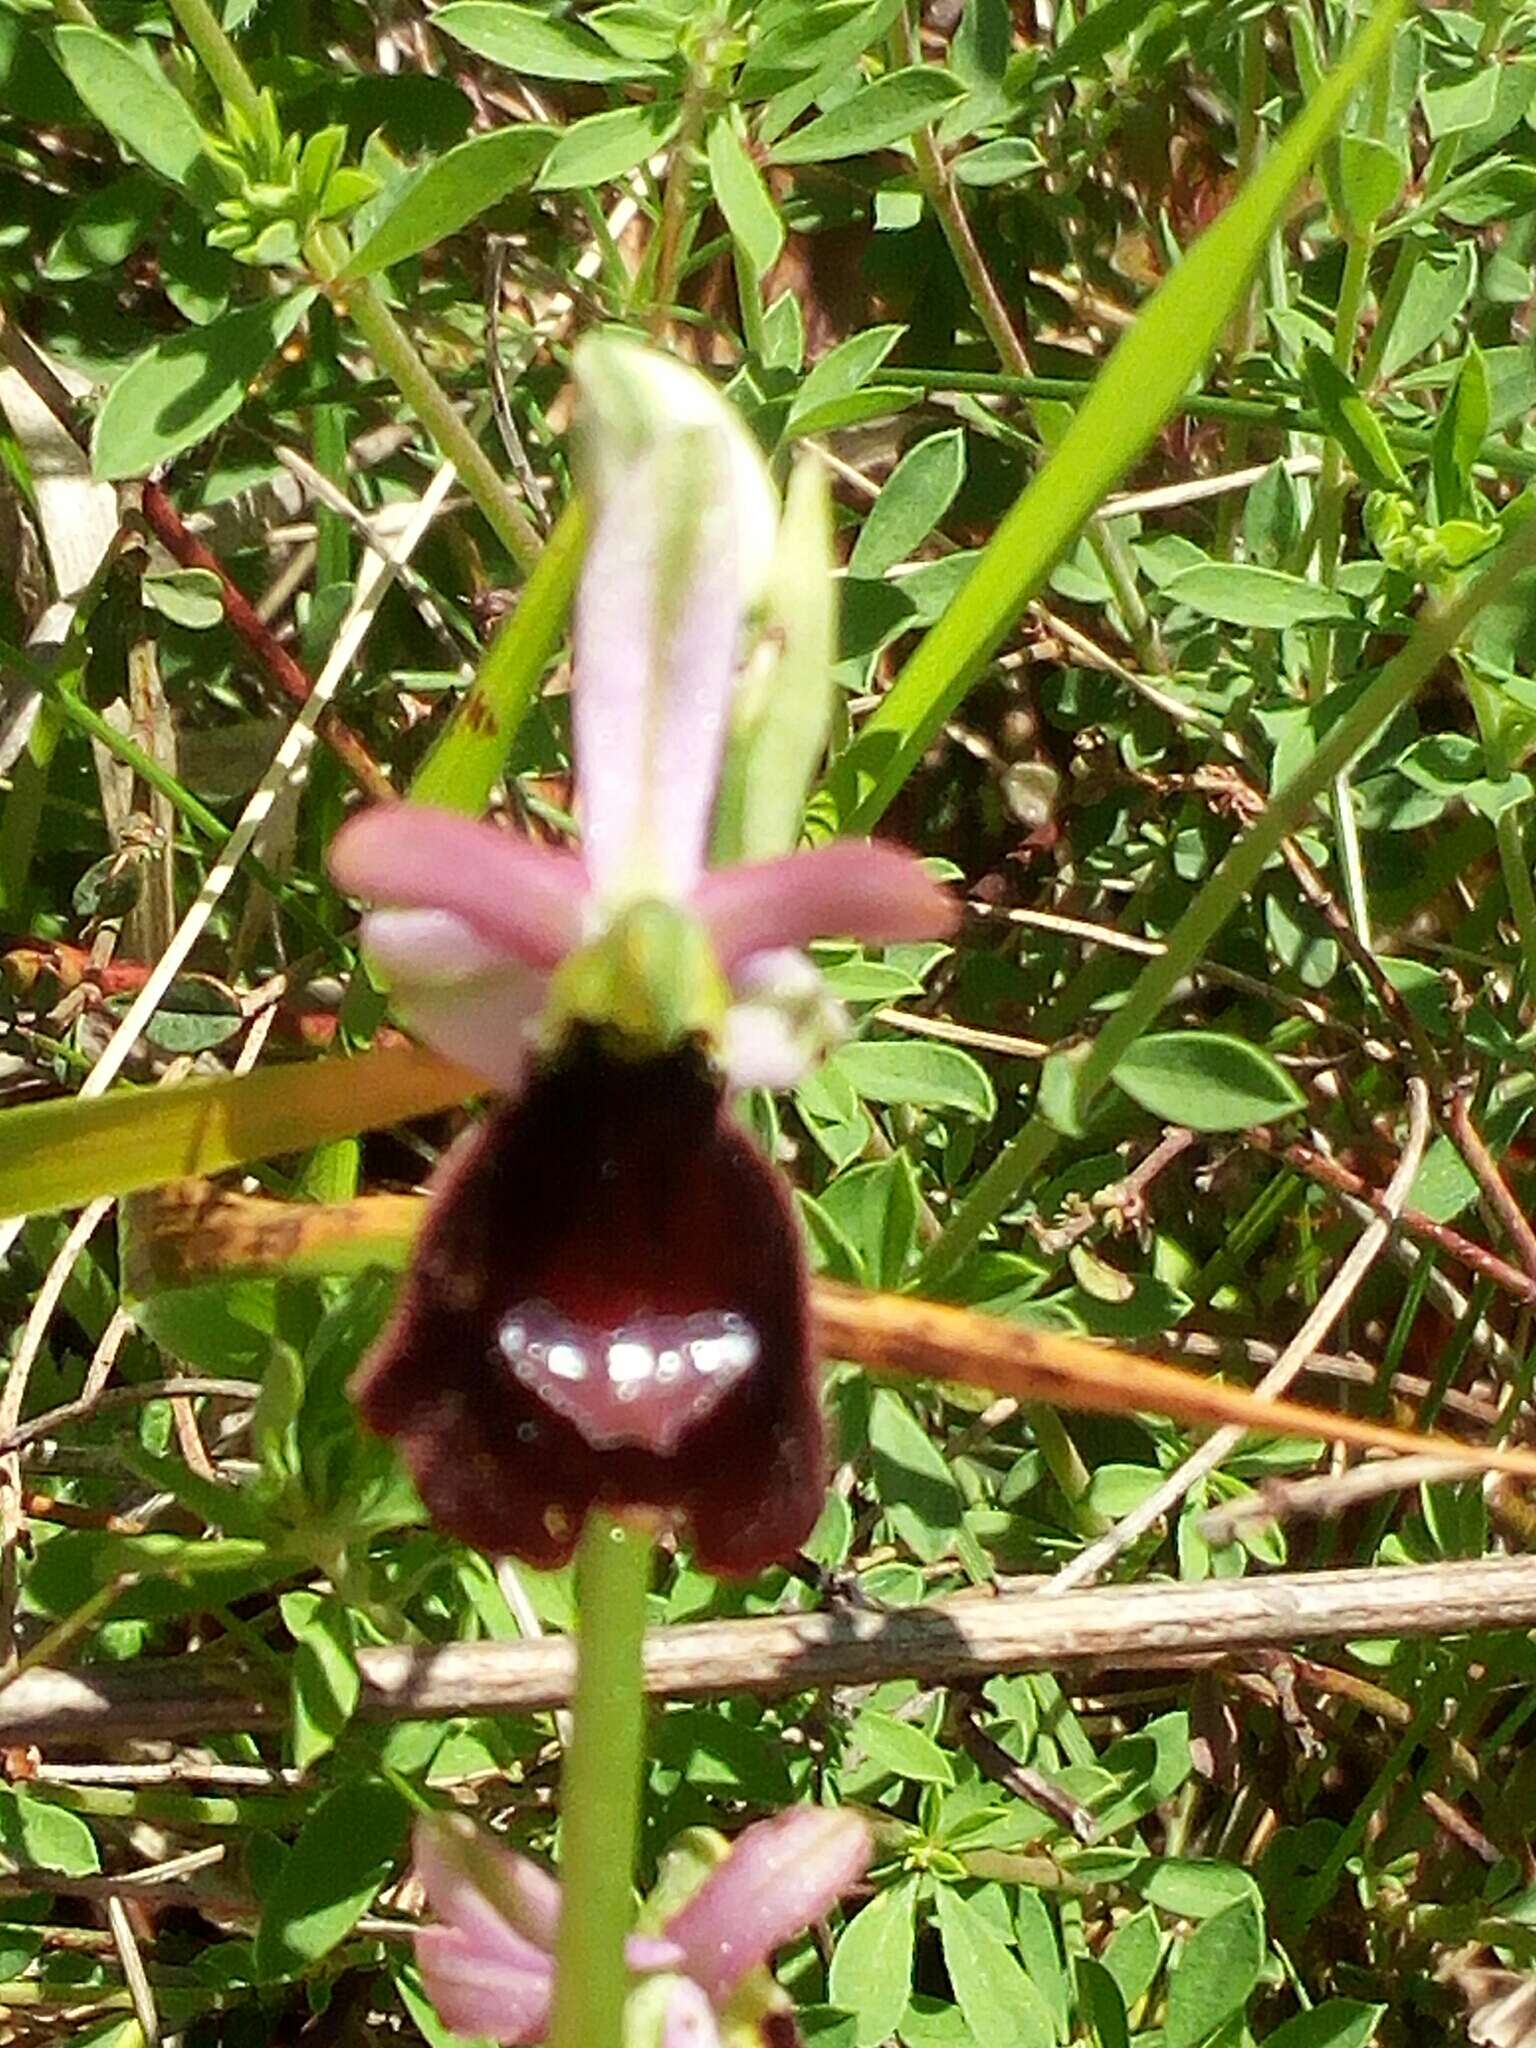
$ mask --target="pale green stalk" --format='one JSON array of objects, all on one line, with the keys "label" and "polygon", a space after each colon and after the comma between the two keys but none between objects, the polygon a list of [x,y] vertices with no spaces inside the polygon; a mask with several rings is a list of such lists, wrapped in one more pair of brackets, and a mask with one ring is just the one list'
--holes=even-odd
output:
[{"label": "pale green stalk", "polygon": [[[1412,637],[1332,727],[1311,756],[1275,794],[1248,832],[1234,843],[1169,934],[1163,954],[1149,962],[1086,1053],[1076,1075],[1074,1098],[1077,1114],[1085,1119],[1122,1057],[1153,1022],[1230,914],[1246,900],[1282,841],[1303,823],[1314,801],[1437,669],[1485,607],[1506,593],[1519,575],[1536,563],[1536,515],[1527,516],[1479,578],[1448,602],[1432,601],[1423,611]],[[953,1270],[1018,1197],[1060,1141],[1057,1131],[1038,1111],[981,1176],[924,1263],[920,1282],[926,1287]]]},{"label": "pale green stalk", "polygon": [[[1369,266],[1375,243],[1374,223],[1355,223],[1341,218],[1337,223],[1346,239],[1346,255],[1336,312],[1331,352],[1333,361],[1347,377],[1352,373],[1361,321],[1369,288]],[[1325,443],[1316,510],[1316,579],[1326,590],[1335,588],[1340,564],[1344,504],[1349,490],[1342,445],[1331,436]],[[1369,907],[1360,839],[1348,772],[1342,770],[1334,785],[1331,798],[1344,896],[1351,922],[1363,946],[1372,946]],[[1310,635],[1312,663],[1309,696],[1319,703],[1334,686],[1335,630],[1324,624]],[[1385,134],[1391,66],[1384,62],[1376,73],[1369,124],[1370,139],[1380,140]]]},{"label": "pale green stalk", "polygon": [[572,499],[555,524],[512,613],[493,640],[466,695],[414,779],[410,794],[415,801],[478,815],[486,808],[494,785],[506,766],[518,729],[534,703],[544,668],[562,633],[583,557],[586,526],[579,501]]},{"label": "pale green stalk", "polygon": [[344,302],[353,325],[367,344],[380,368],[388,375],[443,454],[453,464],[465,486],[509,554],[525,572],[531,570],[541,551],[541,538],[521,510],[512,493],[369,279],[356,279],[346,285]]},{"label": "pale green stalk", "polygon": [[254,125],[259,109],[258,92],[240,56],[206,0],[170,0],[171,10],[223,100],[236,108]]},{"label": "pale green stalk", "polygon": [[549,2048],[619,2048],[628,1982],[624,1946],[631,1925],[644,1741],[642,1657],[646,1594],[653,1548],[651,1535],[595,1512],[586,1523],[577,1558],[578,1668],[561,1790],[561,1857],[562,1897]]}]

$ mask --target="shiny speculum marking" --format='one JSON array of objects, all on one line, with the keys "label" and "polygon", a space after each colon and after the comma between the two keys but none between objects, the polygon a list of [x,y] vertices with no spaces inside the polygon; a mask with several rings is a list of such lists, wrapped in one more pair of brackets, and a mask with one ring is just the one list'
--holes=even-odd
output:
[{"label": "shiny speculum marking", "polygon": [[500,1353],[516,1379],[577,1430],[594,1450],[629,1446],[669,1454],[686,1431],[706,1418],[729,1390],[757,1363],[763,1346],[749,1319],[733,1311],[647,1316],[608,1330],[577,1322],[542,1300],[519,1303],[502,1318],[496,1335]]}]

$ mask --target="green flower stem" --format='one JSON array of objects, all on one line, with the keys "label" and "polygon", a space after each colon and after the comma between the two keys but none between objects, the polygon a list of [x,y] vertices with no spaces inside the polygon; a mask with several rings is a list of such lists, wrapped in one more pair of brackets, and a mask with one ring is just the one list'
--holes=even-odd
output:
[{"label": "green flower stem", "polygon": [[[441,451],[453,463],[465,487],[512,558],[526,572],[531,571],[541,552],[541,540],[497,471],[369,279],[353,279],[344,287],[344,302],[354,327]],[[312,236],[308,255],[323,279],[335,276],[330,250]]]},{"label": "green flower stem", "polygon": [[619,2048],[628,1982],[624,1946],[632,1918],[632,1891],[639,1818],[644,1729],[641,1653],[653,1542],[649,1534],[595,1512],[586,1523],[577,1557],[578,1668],[561,1794],[562,1903],[549,2048]]},{"label": "green flower stem", "polygon": [[[1413,635],[1329,730],[1312,755],[1275,794],[1248,832],[1237,839],[1167,937],[1165,952],[1149,962],[1086,1053],[1075,1077],[1074,1103],[1084,1119],[1124,1055],[1152,1023],[1228,917],[1246,899],[1282,840],[1301,826],[1318,794],[1327,789],[1377,731],[1421,688],[1487,605],[1504,595],[1519,575],[1536,563],[1536,511],[1530,511],[1481,575],[1449,601],[1432,601],[1421,614]],[[924,1263],[919,1282],[926,1288],[952,1271],[1008,1209],[1055,1149],[1060,1133],[1037,1112],[981,1176]]]},{"label": "green flower stem", "polygon": [[257,90],[241,58],[206,0],[170,0],[171,10],[223,100],[236,108],[254,124],[260,103]]}]

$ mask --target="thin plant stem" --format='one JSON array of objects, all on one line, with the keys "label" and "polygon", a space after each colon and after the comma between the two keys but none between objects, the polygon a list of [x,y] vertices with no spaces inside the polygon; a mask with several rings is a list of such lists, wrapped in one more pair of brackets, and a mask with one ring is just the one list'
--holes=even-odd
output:
[{"label": "thin plant stem", "polygon": [[693,177],[695,147],[702,123],[703,105],[697,81],[691,80],[685,98],[681,124],[672,148],[663,191],[661,214],[656,231],[656,259],[651,279],[652,306],[647,326],[654,339],[665,335],[677,286],[687,224],[689,194]]},{"label": "thin plant stem", "polygon": [[[1536,559],[1536,516],[1527,517],[1480,577],[1449,602],[1430,601],[1411,638],[1339,718],[1310,757],[1277,792],[1247,833],[1237,839],[1169,934],[1164,953],[1149,962],[1082,1059],[1074,1078],[1073,1099],[1078,1118],[1085,1118],[1123,1056],[1150,1025],[1230,914],[1246,899],[1283,839],[1295,832],[1315,800],[1400,706],[1409,701],[1488,604],[1499,598]],[[1055,1149],[1061,1133],[1038,1111],[980,1177],[924,1263],[919,1282],[926,1288],[953,1270],[1003,1214]]]},{"label": "thin plant stem", "polygon": [[[531,570],[541,551],[541,539],[498,472],[369,279],[353,279],[337,289],[353,324],[379,365],[390,378],[458,475],[510,556],[526,573]],[[307,252],[313,268],[327,284],[336,278],[340,263],[328,240],[312,236]]]},{"label": "thin plant stem", "polygon": [[[1239,184],[1245,184],[1256,168],[1263,145],[1262,107],[1268,75],[1265,41],[1266,25],[1262,15],[1255,15],[1244,27],[1239,50],[1239,102],[1237,110],[1238,141],[1236,171]],[[1253,282],[1234,319],[1229,354],[1230,361],[1237,362],[1255,345],[1263,288],[1262,273]],[[1229,559],[1235,550],[1244,498],[1233,495],[1219,506],[1214,553]],[[1226,442],[1227,461],[1231,467],[1241,468],[1247,458],[1251,423],[1239,421],[1234,422]]]},{"label": "thin plant stem", "polygon": [[638,1831],[644,1732],[642,1665],[645,1604],[653,1547],[649,1533],[594,1513],[584,1529],[576,1565],[579,1612],[578,1657],[571,1739],[565,1754],[561,1801],[562,1902],[549,2048],[619,2048],[628,1982],[624,1946],[632,1918],[632,1888]]},{"label": "thin plant stem", "polygon": [[236,107],[254,125],[259,109],[259,95],[252,79],[237,51],[206,0],[170,0],[172,11],[225,104]]},{"label": "thin plant stem", "polygon": [[[1340,221],[1346,240],[1346,255],[1337,304],[1331,352],[1334,363],[1348,377],[1352,372],[1362,317],[1369,288],[1369,272],[1374,243],[1374,225]],[[1344,507],[1349,487],[1341,442],[1331,435],[1325,443],[1316,511],[1316,579],[1326,590],[1336,586],[1340,562]],[[1369,906],[1362,851],[1347,768],[1336,777],[1331,796],[1344,897],[1353,928],[1364,946],[1371,946]],[[1310,694],[1315,703],[1324,699],[1335,684],[1336,633],[1326,624],[1311,635],[1312,668]],[[1371,98],[1369,135],[1378,141],[1385,132],[1390,84],[1390,66],[1378,67]]]},{"label": "thin plant stem", "polygon": [[[913,137],[914,157],[925,196],[938,221],[978,321],[1003,368],[1016,378],[1029,379],[1031,363],[1028,351],[991,274],[974,235],[957,186],[931,126],[923,126]],[[1157,671],[1168,667],[1155,628],[1139,592],[1128,550],[1098,511],[1088,520],[1085,536],[1110,589],[1127,637],[1143,666]],[[898,62],[908,67],[920,60],[909,17],[904,10],[892,35]]]},{"label": "thin plant stem", "polygon": [[1536,890],[1533,886],[1529,856],[1524,843],[1523,816],[1525,805],[1511,804],[1500,813],[1495,830],[1502,872],[1518,937],[1521,957],[1521,975],[1527,1000],[1536,1004]]}]

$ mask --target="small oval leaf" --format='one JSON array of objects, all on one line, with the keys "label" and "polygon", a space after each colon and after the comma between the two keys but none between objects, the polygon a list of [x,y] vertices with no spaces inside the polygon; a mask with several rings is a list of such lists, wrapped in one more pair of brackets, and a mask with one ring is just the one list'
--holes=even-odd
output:
[{"label": "small oval leaf", "polygon": [[1276,629],[1319,623],[1345,623],[1353,617],[1353,609],[1347,597],[1301,578],[1255,565],[1213,561],[1194,564],[1178,572],[1167,583],[1164,594],[1171,603],[1184,605],[1204,616],[1237,626]]},{"label": "small oval leaf", "polygon": [[1235,1130],[1280,1119],[1305,1106],[1304,1094],[1267,1053],[1227,1034],[1194,1031],[1156,1034],[1141,1039],[1118,1063],[1113,1078],[1117,1086],[1143,1109],[1167,1122],[1203,1131]]},{"label": "small oval leaf", "polygon": [[432,25],[472,51],[524,76],[575,82],[600,83],[655,77],[654,67],[624,59],[577,22],[557,20],[540,11],[501,0],[456,0],[432,15]]},{"label": "small oval leaf", "polygon": [[272,298],[155,345],[134,361],[112,387],[98,417],[93,438],[93,465],[98,478],[113,481],[143,474],[204,438],[239,408],[249,384],[296,327],[316,295],[307,288],[283,299]]},{"label": "small oval leaf", "polygon": [[556,130],[529,123],[476,136],[439,157],[406,183],[398,200],[374,228],[346,268],[347,277],[369,275],[403,261],[459,231],[510,192],[531,181],[548,155]]},{"label": "small oval leaf", "polygon": [[852,98],[814,119],[774,146],[774,161],[786,164],[806,164],[844,159],[891,146],[941,114],[966,88],[941,66],[921,65],[897,71],[856,92]]}]

